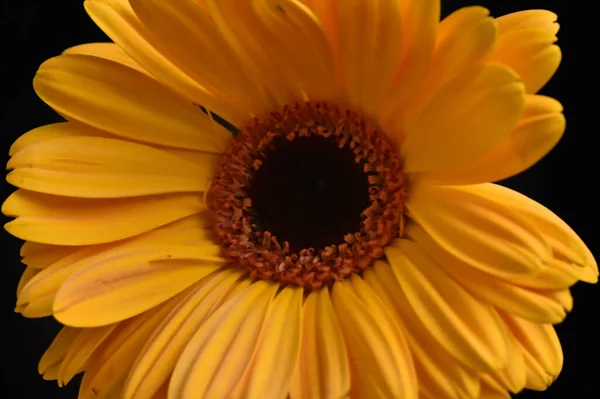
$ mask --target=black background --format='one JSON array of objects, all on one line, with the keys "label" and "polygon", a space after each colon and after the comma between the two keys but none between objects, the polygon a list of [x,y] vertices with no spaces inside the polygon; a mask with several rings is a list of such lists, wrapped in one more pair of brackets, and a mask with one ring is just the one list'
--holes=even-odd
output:
[{"label": "black background", "polygon": [[[498,0],[460,1],[442,1],[444,15],[459,7],[477,4],[488,7],[495,16],[526,9],[544,8],[558,13],[561,26],[559,40],[563,53],[563,62],[557,74],[542,93],[557,98],[564,104],[568,127],[564,138],[552,152],[533,168],[504,183],[529,196],[550,208],[574,228],[598,257],[600,241],[594,230],[599,224],[595,195],[597,157],[593,155],[597,133],[586,126],[585,98],[579,93],[590,89],[579,66],[585,64],[583,51],[588,43],[576,41],[583,23],[575,13],[578,2]],[[109,40],[86,15],[80,0],[5,0],[0,11],[0,99],[0,152],[5,163],[10,144],[20,135],[37,126],[59,121],[59,117],[34,94],[31,82],[37,68],[46,59],[59,54],[63,49],[82,43]],[[13,312],[17,282],[24,267],[20,262],[19,254],[20,241],[0,231],[2,254],[0,301],[0,316],[2,331],[0,338],[0,395],[4,398],[76,398],[78,379],[60,390],[54,382],[43,381],[37,372],[37,362],[60,327],[51,319],[27,319]],[[600,377],[597,337],[600,330],[597,323],[599,295],[597,287],[579,283],[572,290],[575,300],[575,308],[564,322],[556,327],[565,352],[565,361],[562,374],[552,387],[544,393],[524,392],[517,398],[595,398],[600,396],[596,379]],[[0,200],[6,198],[14,189],[2,180]]]}]

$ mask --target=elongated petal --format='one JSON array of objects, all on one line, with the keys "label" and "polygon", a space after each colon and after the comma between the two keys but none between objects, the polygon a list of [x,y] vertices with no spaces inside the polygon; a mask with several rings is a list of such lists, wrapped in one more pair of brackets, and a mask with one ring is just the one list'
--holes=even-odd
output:
[{"label": "elongated petal", "polygon": [[347,351],[341,329],[331,301],[329,290],[325,288],[317,291],[312,291],[305,300],[303,307],[303,328],[300,355],[290,393],[292,399],[316,398],[335,399],[350,396],[350,372]]},{"label": "elongated petal", "polygon": [[351,105],[370,114],[376,114],[382,100],[382,96],[388,88],[395,75],[401,52],[400,40],[402,27],[400,9],[400,3],[396,1],[368,1],[352,0],[339,2],[339,30],[341,63],[344,75],[344,86]]},{"label": "elongated petal", "polygon": [[414,311],[399,287],[398,282],[390,265],[379,260],[373,267],[364,273],[364,280],[390,308],[397,315],[396,319],[403,331],[411,352],[417,375],[420,393],[432,398],[451,398],[462,399],[478,397],[479,387],[479,379],[477,373],[469,368],[464,366],[441,345],[418,319]]},{"label": "elongated petal", "polygon": [[193,102],[201,104],[225,118],[232,123],[237,124],[244,122],[246,115],[237,111],[219,97],[203,88],[188,75],[176,61],[169,49],[165,47],[151,31],[141,23],[132,9],[129,0],[86,0],[84,4],[86,11],[99,27],[143,68],[152,76],[165,85],[175,90]]},{"label": "elongated petal", "polygon": [[58,373],[58,382],[59,386],[64,386],[78,373],[82,371],[94,352],[119,324],[115,323],[104,326],[95,328],[83,328],[72,342],[60,366]]},{"label": "elongated petal", "polygon": [[190,339],[206,320],[218,307],[242,273],[234,269],[225,269],[206,277],[194,285],[191,292],[165,319],[150,338],[138,357],[126,382],[124,392],[124,398],[148,398],[158,391],[161,385],[167,381],[174,368],[177,361]]},{"label": "elongated petal", "polygon": [[71,246],[63,246],[43,244],[30,241],[26,241],[21,248],[21,254],[22,258],[21,262],[32,268],[43,269],[48,267],[57,261],[77,251],[81,247]]},{"label": "elongated petal", "polygon": [[34,277],[40,272],[40,269],[38,269],[31,267],[27,267],[23,272],[20,279],[19,280],[16,292],[18,297],[21,293],[25,285]]},{"label": "elongated petal", "polygon": [[[237,56],[239,61],[258,84],[260,98],[272,98],[271,106],[287,104],[303,99],[303,93],[298,83],[293,77],[293,73],[288,63],[282,58],[275,40],[258,16],[255,6],[250,2],[242,2],[235,0],[207,0],[206,3],[208,12],[222,33],[227,43]],[[274,2],[269,4],[270,9],[276,9],[277,4]]]},{"label": "elongated petal", "polygon": [[40,359],[38,366],[38,372],[44,376],[51,369],[55,368],[57,373],[61,363],[69,349],[73,341],[82,329],[64,326],[56,336],[51,344]]},{"label": "elongated petal", "polygon": [[300,349],[302,326],[302,314],[301,310],[303,297],[303,288],[288,286],[278,293],[274,300],[263,325],[251,363],[232,396],[253,399],[261,399],[267,397],[284,399],[288,396]]},{"label": "elongated petal", "polygon": [[525,362],[527,371],[526,388],[537,390],[545,390],[558,376],[562,369],[564,358],[560,342],[552,325],[534,323],[505,313],[502,316],[514,337],[517,341]]},{"label": "elongated petal", "polygon": [[256,3],[258,18],[271,35],[271,41],[276,42],[276,48],[279,53],[278,57],[284,58],[292,78],[298,81],[298,85],[309,99],[336,100],[339,95],[331,46],[321,21],[305,6],[297,0],[287,0],[281,1],[263,0]]},{"label": "elongated petal", "polygon": [[[505,280],[474,267],[458,258],[451,255],[447,250],[437,243],[419,226],[411,226],[408,232],[409,236],[425,249],[431,258],[435,259],[437,265],[456,281],[466,288],[473,296],[484,302],[533,321],[557,323],[563,320],[570,309],[570,304],[565,305],[564,298],[560,295],[566,290],[539,290],[522,287],[513,282],[509,278]],[[564,293],[569,296],[568,290]]]},{"label": "elongated petal", "polygon": [[548,97],[529,94],[526,98],[524,113],[516,126],[506,138],[500,142],[488,152],[471,162],[452,168],[431,172],[424,173],[422,177],[438,184],[470,184],[497,181],[513,176],[527,169],[536,163],[556,145],[564,133],[566,123],[560,103]]},{"label": "elongated petal", "polygon": [[192,103],[183,99],[148,76],[121,64],[101,58],[82,55],[64,55],[47,60],[41,65],[34,79],[34,89],[43,100],[59,112],[89,125],[131,139],[155,144],[220,153],[225,148],[231,135],[225,128],[217,124]]},{"label": "elongated petal", "polygon": [[350,282],[344,281],[335,284],[332,291],[332,301],[341,326],[348,350],[351,374],[351,392],[358,397],[392,397],[415,398],[419,395],[416,383],[416,378],[409,350],[399,328],[389,316],[385,307],[370,288],[363,281],[359,289],[362,297],[358,297]]},{"label": "elongated petal", "polygon": [[65,54],[75,54],[92,56],[101,58],[116,62],[136,70],[142,73],[149,74],[148,72],[137,63],[120,47],[115,43],[88,43],[84,44],[78,45],[69,48],[62,52]]},{"label": "elongated petal", "polygon": [[107,260],[100,260],[84,268],[67,279],[60,288],[53,303],[53,310],[55,318],[64,324],[85,327],[99,326],[126,319],[151,308],[175,295],[218,268],[225,261],[215,257],[219,252],[219,246],[167,246],[136,250],[125,250],[115,254]]},{"label": "elongated petal", "polygon": [[45,141],[39,144],[30,146],[17,153],[9,160],[7,168],[14,169],[7,177],[8,182],[18,187],[33,191],[64,196],[90,198],[116,198],[180,192],[199,192],[205,190],[210,180],[214,158],[207,154],[197,153],[207,159],[204,167],[163,151],[139,144],[108,138],[80,137],[68,137]]},{"label": "elongated petal", "polygon": [[505,328],[500,318],[491,306],[480,302],[446,274],[415,244],[406,240],[396,240],[386,251],[386,255],[394,270],[402,291],[422,322],[434,335],[437,340],[454,356],[473,369],[481,371],[493,371],[505,367],[507,349]]},{"label": "elongated petal", "polygon": [[550,210],[533,200],[513,190],[494,184],[484,184],[480,185],[459,187],[460,190],[471,193],[485,199],[485,200],[516,212],[525,220],[538,229],[545,240],[551,248],[554,261],[548,262],[535,278],[522,278],[518,280],[519,284],[536,288],[563,288],[568,286],[573,277],[586,282],[595,283],[598,279],[598,267],[593,255],[582,240],[569,226]]},{"label": "elongated petal", "polygon": [[553,44],[557,41],[556,35],[559,29],[556,14],[545,10],[528,10],[499,17],[496,21],[498,29],[498,43],[491,57],[492,61],[504,64],[509,66],[518,73],[525,84],[528,93],[536,93],[547,83],[557,70],[561,60],[561,52],[559,47]]},{"label": "elongated petal", "polygon": [[[481,6],[463,7],[451,14],[439,23],[437,30],[432,58],[425,79],[418,89],[398,111],[408,124],[420,113],[429,101],[449,82],[472,68],[486,59],[492,51],[496,38],[496,30],[493,20],[489,15],[489,11]],[[405,134],[412,134],[408,130]]]},{"label": "elongated petal", "polygon": [[401,152],[405,159],[405,172],[412,172],[441,169],[475,159],[491,149],[505,138],[517,123],[523,110],[525,96],[522,84],[514,73],[504,66],[493,64],[485,64],[476,68],[464,70],[440,89],[424,107],[421,112],[415,112],[413,117],[407,120],[404,129],[407,136],[401,148]]},{"label": "elongated petal", "polygon": [[[144,25],[157,34],[157,38],[166,46],[173,55],[173,59],[179,61],[193,79],[208,90],[226,98],[235,107],[250,113],[259,114],[267,111],[270,106],[269,98],[261,93],[261,88],[257,81],[250,78],[248,69],[229,45],[208,13],[198,2],[191,0],[179,1],[176,6],[163,1],[144,1],[132,0],[132,7]],[[275,36],[269,42],[278,40]],[[203,58],[197,55],[204,54]]]},{"label": "elongated petal", "polygon": [[511,277],[517,275],[533,275],[540,270],[542,263],[551,261],[552,255],[549,246],[535,226],[520,218],[519,214],[501,204],[479,195],[475,189],[471,190],[422,184],[413,187],[407,206],[412,216],[436,242],[455,257],[475,268],[495,276]]},{"label": "elongated petal", "polygon": [[255,351],[260,332],[278,286],[264,281],[258,281],[236,296],[230,299],[214,313],[207,320],[192,338],[181,355],[173,373],[169,387],[169,398],[194,397],[220,398],[229,397],[239,383],[247,368],[251,366],[250,362]]},{"label": "elongated petal", "polygon": [[63,283],[73,274],[92,264],[114,259],[114,255],[126,250],[135,250],[152,248],[156,246],[173,245],[198,245],[208,240],[208,232],[202,228],[202,220],[196,215],[168,225],[162,228],[125,240],[108,244],[83,247],[74,247],[70,254],[59,259],[25,285],[18,298],[16,311],[20,312],[27,317],[42,317],[52,315],[52,305],[57,292]]},{"label": "elongated petal", "polygon": [[90,137],[109,137],[108,133],[102,131],[80,123],[69,121],[50,124],[38,127],[31,130],[22,135],[14,142],[10,148],[9,153],[11,157],[23,149],[42,142],[58,138],[75,137],[85,136]]},{"label": "elongated petal", "polygon": [[489,377],[495,381],[505,389],[515,394],[520,392],[525,388],[527,377],[527,370],[524,357],[520,349],[520,345],[516,339],[511,335],[508,340],[508,349],[507,356],[510,360],[507,364],[505,368],[489,375]]},{"label": "elongated petal", "polygon": [[433,56],[440,17],[440,0],[424,0],[420,1],[406,0],[398,1],[400,12],[400,35],[395,40],[395,45],[400,49],[400,56],[390,90],[389,97],[381,106],[382,122],[384,127],[393,125],[394,116],[399,117],[403,116],[404,104],[412,98],[418,91],[430,68],[430,63]]},{"label": "elongated petal", "polygon": [[490,399],[509,399],[512,397],[508,391],[500,383],[496,381],[491,377],[485,374],[481,376],[481,398]]},{"label": "elongated petal", "polygon": [[116,397],[122,397],[118,392],[128,372],[136,357],[154,330],[162,321],[165,317],[187,293],[185,292],[159,306],[142,314],[120,323],[99,347],[87,365],[80,387],[79,394],[79,399],[92,399],[112,394]]},{"label": "elongated petal", "polygon": [[79,199],[35,193],[21,189],[12,194],[2,205],[2,213],[17,218],[5,225],[5,229],[13,235],[19,238],[43,243],[61,245],[84,245],[104,243],[127,238],[153,229],[190,215],[195,214],[204,209],[201,196],[197,194],[178,194],[118,199]]}]

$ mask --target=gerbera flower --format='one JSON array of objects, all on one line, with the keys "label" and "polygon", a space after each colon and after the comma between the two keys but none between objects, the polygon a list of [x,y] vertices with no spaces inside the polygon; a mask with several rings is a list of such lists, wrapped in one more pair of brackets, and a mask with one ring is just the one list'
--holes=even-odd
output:
[{"label": "gerbera flower", "polygon": [[37,94],[68,121],[37,128],[19,138],[11,148],[8,181],[20,188],[5,201],[2,212],[15,218],[5,229],[26,241],[21,251],[26,268],[20,283],[16,310],[27,317],[53,316],[65,326],[39,362],[40,373],[62,385],[84,371],[79,398],[103,397],[146,398],[452,398],[506,397],[525,388],[545,390],[562,370],[562,351],[552,325],[561,322],[573,305],[568,288],[580,280],[595,284],[599,272],[592,255],[575,233],[550,210],[518,193],[491,183],[518,173],[535,163],[555,145],[566,127],[560,103],[535,93],[553,76],[561,57],[556,44],[556,15],[547,11],[524,11],[495,19],[482,7],[462,8],[440,22],[439,0],[366,1],[85,0],[86,11],[115,42],[79,45],[42,64],[33,82]]}]

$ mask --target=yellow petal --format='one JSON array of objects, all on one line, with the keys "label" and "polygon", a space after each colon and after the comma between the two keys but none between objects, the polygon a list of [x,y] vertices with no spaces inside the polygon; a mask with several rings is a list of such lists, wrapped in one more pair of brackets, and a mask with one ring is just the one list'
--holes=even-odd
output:
[{"label": "yellow petal", "polygon": [[402,291],[422,322],[433,334],[440,344],[455,357],[473,369],[480,371],[494,371],[504,367],[507,360],[506,332],[502,321],[492,307],[475,299],[461,286],[446,274],[415,244],[406,240],[396,240],[386,251],[386,255],[400,284]]},{"label": "yellow petal", "polygon": [[533,275],[540,270],[542,262],[548,262],[553,258],[547,243],[533,224],[522,220],[517,212],[508,208],[503,204],[490,200],[485,196],[479,195],[478,187],[446,187],[421,184],[413,187],[407,205],[412,217],[432,238],[436,242],[454,257],[472,267],[495,276],[508,277],[523,275]]},{"label": "yellow petal", "polygon": [[511,399],[512,396],[510,394],[506,389],[501,386],[501,384],[496,381],[488,375],[481,375],[481,388],[480,399]]},{"label": "yellow petal", "polygon": [[20,295],[25,285],[34,277],[40,272],[40,269],[33,268],[31,267],[27,267],[23,272],[19,281],[18,284],[16,294],[17,292],[17,297]]},{"label": "yellow petal", "polygon": [[[481,185],[459,187],[463,191],[470,191],[489,202],[493,202],[511,211],[518,212],[519,216],[538,229],[545,240],[550,246],[555,260],[545,265],[538,275],[533,275],[529,278],[521,277],[517,283],[535,288],[564,288],[570,284],[562,282],[568,281],[575,277],[585,282],[594,283],[598,281],[598,267],[592,254],[585,244],[573,230],[555,214],[544,206],[513,190],[494,184],[483,184]],[[549,280],[544,285],[544,280]],[[555,284],[551,287],[546,285]]]},{"label": "yellow petal", "polygon": [[251,362],[232,397],[242,397],[251,399],[276,398],[287,398],[298,357],[300,349],[302,326],[302,312],[303,288],[289,286],[282,289],[274,299],[261,330]]},{"label": "yellow petal", "polygon": [[127,399],[134,398],[148,398],[158,391],[161,385],[168,380],[179,357],[190,339],[210,315],[215,311],[241,275],[241,271],[234,269],[226,269],[206,277],[193,286],[189,296],[181,300],[180,304],[168,315],[157,329],[139,355],[126,382],[123,397]]},{"label": "yellow petal", "polygon": [[200,86],[181,69],[180,65],[175,64],[169,50],[161,44],[153,33],[141,23],[133,11],[129,1],[123,0],[86,0],[84,4],[86,11],[92,19],[102,30],[143,68],[159,81],[180,93],[192,102],[201,104],[225,118],[232,123],[237,124],[244,121],[244,116],[237,113],[217,96]]},{"label": "yellow petal", "polygon": [[84,245],[104,243],[131,237],[199,212],[204,209],[201,196],[197,193],[189,194],[176,194],[133,198],[111,199],[79,199],[35,193],[20,189],[11,195],[2,206],[2,211],[6,216],[18,217],[4,226],[7,231],[18,238],[49,244],[62,245]]},{"label": "yellow petal", "polygon": [[64,326],[57,335],[49,347],[45,352],[41,358],[38,365],[38,372],[44,375],[52,368],[56,368],[56,372],[58,372],[58,368],[69,349],[73,341],[82,329]]},{"label": "yellow petal", "polygon": [[417,375],[420,393],[433,399],[446,398],[473,398],[478,397],[479,387],[479,379],[477,373],[459,362],[440,344],[419,320],[399,287],[398,282],[390,265],[378,260],[372,267],[364,273],[364,280],[397,315],[396,319],[403,331],[411,352]]},{"label": "yellow petal", "polygon": [[492,61],[504,64],[510,67],[518,73],[525,84],[528,93],[536,93],[547,83],[557,70],[562,58],[560,48],[554,44],[559,27],[556,21],[557,17],[554,13],[544,10],[528,10],[500,17],[496,21],[498,28],[498,44],[491,57]]},{"label": "yellow petal", "polygon": [[404,127],[407,136],[401,148],[401,152],[405,160],[405,172],[411,172],[440,169],[453,166],[475,159],[491,149],[509,134],[519,119],[523,110],[525,96],[523,86],[518,77],[506,67],[496,64],[485,64],[474,68],[466,69],[442,87],[423,108],[421,112],[415,112],[411,118],[406,120]]},{"label": "yellow petal", "polygon": [[508,340],[508,347],[507,358],[510,359],[505,368],[488,376],[498,383],[502,387],[516,394],[523,390],[526,384],[527,374],[527,370],[524,358],[521,352],[519,344],[514,337],[510,336]]},{"label": "yellow petal", "polygon": [[148,143],[219,153],[225,149],[231,136],[230,132],[215,122],[191,102],[185,100],[147,75],[118,63],[101,58],[83,55],[62,55],[48,60],[41,65],[34,79],[34,90],[49,105],[59,112],[69,117],[113,134]]},{"label": "yellow petal", "polygon": [[202,228],[203,220],[196,215],[170,224],[164,227],[129,239],[108,244],[83,247],[74,247],[70,254],[59,259],[25,285],[18,298],[16,310],[20,312],[27,317],[42,317],[52,315],[52,306],[56,294],[60,287],[70,276],[89,265],[111,259],[117,254],[127,249],[141,249],[150,248],[161,245],[197,245],[204,242],[208,239],[208,231]]},{"label": "yellow petal", "polygon": [[448,185],[481,183],[501,180],[517,174],[531,167],[549,152],[558,143],[564,132],[566,124],[561,104],[552,98],[535,95],[528,95],[526,100],[524,113],[516,126],[509,135],[489,151],[473,161],[451,168],[430,172],[423,173],[421,177],[433,183]]},{"label": "yellow petal", "polygon": [[8,161],[7,169],[15,169],[7,175],[7,181],[15,186],[33,191],[64,196],[88,198],[116,198],[180,192],[199,192],[205,190],[212,176],[214,157],[208,154],[197,153],[207,161],[203,167],[166,152],[143,145],[116,139],[96,137],[67,137],[48,140],[27,147],[17,153]]},{"label": "yellow petal", "polygon": [[356,397],[417,398],[418,394],[416,376],[409,349],[398,326],[390,316],[386,307],[364,281],[358,281],[359,277],[355,277],[353,282],[347,280],[334,284],[332,291],[332,302],[340,323],[348,351],[351,374],[351,395]]},{"label": "yellow petal", "polygon": [[456,281],[462,285],[474,296],[484,302],[534,321],[557,323],[564,319],[572,304],[565,303],[565,299],[561,294],[566,291],[567,297],[571,298],[567,290],[540,290],[522,287],[510,280],[517,280],[518,277],[505,279],[480,270],[453,256],[444,248],[440,244],[436,243],[418,226],[413,225],[409,227],[408,233],[412,240],[416,241],[420,247],[424,248],[431,258],[435,260],[437,265]]},{"label": "yellow petal", "polygon": [[92,263],[67,279],[60,288],[54,300],[53,309],[55,318],[64,324],[85,327],[101,326],[128,318],[154,307],[177,294],[205,276],[218,269],[220,264],[226,262],[215,256],[219,253],[219,247],[214,245],[189,246],[161,246],[137,250],[128,249],[116,252],[110,258]]},{"label": "yellow petal", "polygon": [[119,390],[136,357],[148,339],[167,314],[171,311],[188,292],[184,292],[179,295],[151,310],[122,322],[114,329],[110,335],[97,349],[87,365],[79,390],[79,399],[93,399],[110,395],[111,391]]},{"label": "yellow petal", "polygon": [[339,30],[341,63],[343,70],[344,84],[350,104],[355,108],[363,110],[372,115],[377,112],[383,99],[382,96],[389,87],[395,75],[401,52],[401,47],[398,43],[401,33],[401,23],[400,4],[396,1],[370,1],[353,0],[339,2]]},{"label": "yellow petal", "polygon": [[43,269],[48,267],[59,260],[71,254],[82,247],[70,246],[63,246],[43,244],[30,241],[26,241],[21,248],[21,254],[22,258],[21,262],[32,268]]},{"label": "yellow petal", "polygon": [[104,132],[82,124],[69,121],[70,122],[60,122],[42,126],[35,128],[20,136],[12,145],[9,151],[9,155],[12,156],[23,149],[41,142],[58,138],[86,136],[93,137],[108,137],[108,133]]},{"label": "yellow petal", "polygon": [[433,55],[425,79],[415,94],[404,104],[398,109],[399,114],[405,117],[409,125],[414,117],[422,112],[424,106],[450,81],[463,74],[485,59],[492,51],[496,38],[496,30],[493,20],[489,15],[489,11],[481,6],[463,7],[451,14],[439,23],[435,40]]},{"label": "yellow petal", "polygon": [[[272,33],[261,23],[254,5],[250,2],[239,2],[235,0],[206,0],[207,10],[223,35],[229,46],[237,54],[238,61],[257,84],[259,98],[271,98],[271,106],[281,105],[303,100],[303,93],[296,80],[292,78],[293,74],[289,64],[283,59]],[[274,2],[270,4],[270,9],[276,9],[277,4]]]},{"label": "yellow petal", "polygon": [[537,390],[545,390],[558,376],[562,369],[564,358],[560,342],[552,325],[534,323],[506,313],[502,315],[511,332],[518,343],[526,365],[527,371],[527,375],[526,388]]},{"label": "yellow petal", "polygon": [[72,342],[60,366],[58,373],[58,382],[59,386],[65,386],[75,375],[83,370],[93,353],[112,332],[117,327],[118,323],[105,326],[94,328],[88,328],[82,329]]},{"label": "yellow petal", "polygon": [[290,390],[290,398],[295,399],[318,398],[328,399],[347,398],[350,394],[350,372],[346,347],[340,326],[331,301],[329,290],[325,288],[320,290],[310,292],[303,305],[303,328],[300,355]]},{"label": "yellow petal", "polygon": [[137,63],[120,47],[114,43],[88,43],[84,44],[78,45],[69,48],[62,52],[65,54],[75,54],[93,56],[113,61],[149,75],[148,71],[144,69]]},{"label": "yellow petal", "polygon": [[223,98],[239,114],[246,113],[246,119],[250,118],[252,113],[257,114],[265,112],[270,108],[267,99],[260,95],[259,89],[249,76],[248,72],[228,45],[215,23],[205,9],[195,0],[181,0],[177,4],[161,1],[145,1],[131,0],[131,5],[141,23],[156,35],[155,38],[161,47],[168,48],[169,52],[164,54],[199,85],[208,91]]},{"label": "yellow petal", "polygon": [[394,115],[401,115],[403,111],[403,104],[408,100],[413,97],[429,71],[434,51],[440,16],[440,0],[423,0],[419,1],[407,0],[399,0],[400,16],[400,32],[399,37],[394,38],[400,51],[400,56],[390,90],[389,97],[384,104],[380,104],[384,129],[389,125],[393,125]]},{"label": "yellow petal", "polygon": [[336,79],[331,46],[321,22],[309,9],[297,0],[274,1],[270,0],[262,0],[256,3],[256,11],[261,22],[270,33],[272,41],[278,53],[277,57],[284,59],[291,78],[297,81],[305,96],[310,99],[327,100],[337,100],[339,93]]},{"label": "yellow petal", "polygon": [[229,398],[244,374],[247,367],[251,366],[250,362],[255,351],[261,329],[279,285],[260,280],[254,283],[243,292],[224,303],[198,330],[188,344],[178,361],[173,373],[169,387],[169,398],[197,397],[202,398]]}]

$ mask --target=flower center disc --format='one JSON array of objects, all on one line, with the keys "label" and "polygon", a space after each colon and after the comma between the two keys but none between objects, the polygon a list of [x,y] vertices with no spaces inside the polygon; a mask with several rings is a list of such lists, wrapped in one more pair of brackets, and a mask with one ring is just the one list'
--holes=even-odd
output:
[{"label": "flower center disc", "polygon": [[214,217],[214,228],[225,257],[249,271],[253,277],[316,289],[360,272],[384,255],[383,247],[402,233],[405,192],[401,160],[385,134],[375,125],[358,113],[323,102],[309,102],[285,106],[253,121],[238,134],[225,154],[215,175],[206,201]]}]

